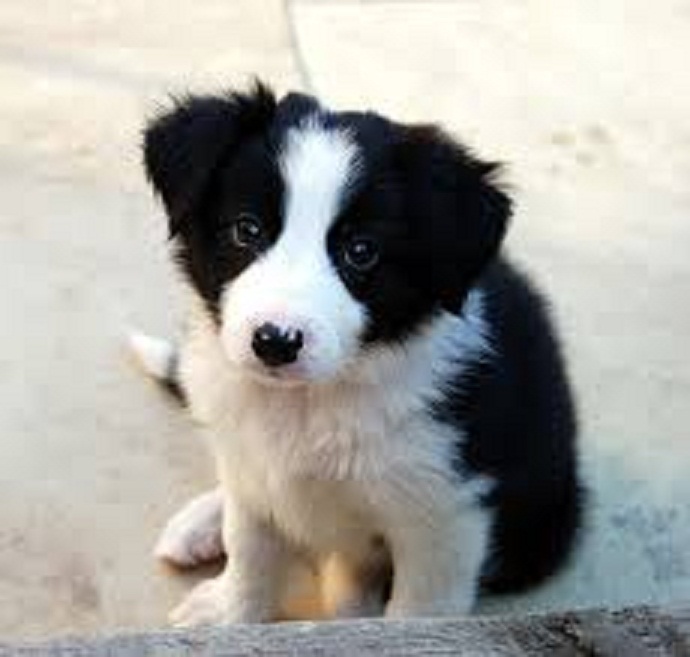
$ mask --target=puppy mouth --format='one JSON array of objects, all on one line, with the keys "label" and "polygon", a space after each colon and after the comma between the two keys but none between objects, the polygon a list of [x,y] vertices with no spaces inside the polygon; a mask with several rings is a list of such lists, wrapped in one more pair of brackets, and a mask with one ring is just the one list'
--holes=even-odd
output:
[{"label": "puppy mouth", "polygon": [[257,364],[253,364],[246,368],[248,375],[255,380],[264,385],[283,388],[305,386],[318,382],[307,373],[303,367],[298,364],[273,368]]}]

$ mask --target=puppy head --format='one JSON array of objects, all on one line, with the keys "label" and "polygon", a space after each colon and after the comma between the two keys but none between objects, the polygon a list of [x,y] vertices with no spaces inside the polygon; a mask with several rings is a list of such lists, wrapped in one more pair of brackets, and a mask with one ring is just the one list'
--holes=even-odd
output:
[{"label": "puppy head", "polygon": [[147,175],[165,205],[179,261],[215,321],[228,359],[267,382],[298,383],[335,379],[354,361],[376,345],[402,341],[441,312],[460,313],[468,292],[501,243],[510,213],[510,201],[494,182],[498,166],[480,161],[434,126],[403,126],[372,113],[330,112],[311,97],[291,93],[278,102],[267,88],[259,84],[248,92],[215,97],[188,97],[146,126],[144,152]]}]

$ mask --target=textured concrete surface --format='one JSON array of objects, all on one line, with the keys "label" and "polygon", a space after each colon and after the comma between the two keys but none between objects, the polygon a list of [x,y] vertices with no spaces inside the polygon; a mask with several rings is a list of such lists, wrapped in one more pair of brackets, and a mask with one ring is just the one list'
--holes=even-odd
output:
[{"label": "textured concrete surface", "polygon": [[341,656],[378,657],[419,657],[430,655],[437,657],[554,657],[595,655],[599,657],[677,657],[690,652],[690,611],[686,608],[636,608],[619,610],[594,610],[577,613],[482,618],[389,620],[365,619],[336,622],[307,622],[264,625],[249,624],[189,631],[157,631],[133,634],[126,633],[96,638],[72,638],[49,641],[0,643],[0,657],[129,657],[143,655],[147,657],[236,657],[248,655],[295,655],[301,657]]},{"label": "textured concrete surface", "polygon": [[154,331],[172,332],[179,310],[172,275],[165,261],[163,222],[140,177],[137,149],[142,118],[168,90],[216,88],[260,73],[280,88],[306,85],[338,104],[372,106],[404,118],[443,121],[489,155],[511,161],[510,174],[521,202],[510,247],[557,294],[556,308],[567,336],[583,412],[585,461],[595,497],[590,530],[572,569],[555,583],[534,595],[485,607],[510,611],[620,602],[663,602],[690,598],[690,442],[688,438],[690,380],[686,349],[690,326],[690,223],[690,91],[686,68],[690,14],[683,3],[609,0],[589,9],[576,2],[294,2],[210,0],[194,3],[77,0],[0,2],[0,272],[5,311],[0,314],[0,596],[0,637],[155,626],[191,582],[155,566],[148,553],[161,523],[174,508],[210,480],[210,468],[190,423],[140,377],[120,350],[123,326],[132,322]]}]

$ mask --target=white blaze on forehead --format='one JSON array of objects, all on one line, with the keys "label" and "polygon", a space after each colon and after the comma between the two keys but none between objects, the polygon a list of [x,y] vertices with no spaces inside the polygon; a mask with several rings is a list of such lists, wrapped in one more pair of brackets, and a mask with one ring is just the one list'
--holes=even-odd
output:
[{"label": "white blaze on forehead", "polygon": [[316,229],[324,236],[335,218],[347,193],[357,174],[359,166],[358,149],[346,130],[324,127],[315,119],[308,119],[299,126],[288,131],[280,158],[280,169],[285,184],[284,231],[313,235]]},{"label": "white blaze on forehead", "polygon": [[301,331],[304,336],[304,345],[295,366],[305,380],[325,379],[336,374],[356,350],[365,324],[366,311],[362,304],[354,299],[341,279],[329,256],[326,240],[329,230],[340,213],[358,173],[360,163],[358,147],[346,130],[322,126],[314,116],[287,132],[278,160],[284,185],[283,227],[275,243],[226,288],[223,294],[223,342],[230,359],[254,367],[258,361],[251,348],[254,330],[263,323],[270,322],[288,331]]}]

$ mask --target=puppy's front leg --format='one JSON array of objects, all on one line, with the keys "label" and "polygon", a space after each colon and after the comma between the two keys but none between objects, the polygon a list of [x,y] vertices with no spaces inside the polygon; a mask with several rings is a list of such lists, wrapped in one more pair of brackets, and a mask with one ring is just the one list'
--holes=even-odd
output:
[{"label": "puppy's front leg", "polygon": [[422,512],[413,503],[406,509],[398,509],[390,526],[389,537],[393,560],[394,577],[392,594],[386,610],[387,617],[436,616],[464,615],[471,611],[476,599],[481,568],[486,555],[490,525],[488,512],[466,503],[455,508],[443,504],[440,509],[431,504]]},{"label": "puppy's front leg", "polygon": [[224,497],[223,536],[225,544],[232,547],[224,570],[218,577],[201,583],[189,595],[170,615],[171,622],[178,626],[192,626],[196,625],[263,622],[272,620],[276,617],[280,598],[291,552],[284,540],[271,525],[256,516],[227,493]]}]

